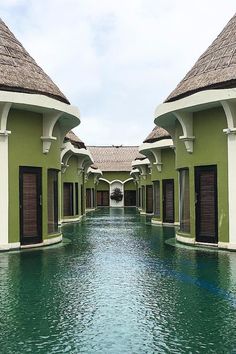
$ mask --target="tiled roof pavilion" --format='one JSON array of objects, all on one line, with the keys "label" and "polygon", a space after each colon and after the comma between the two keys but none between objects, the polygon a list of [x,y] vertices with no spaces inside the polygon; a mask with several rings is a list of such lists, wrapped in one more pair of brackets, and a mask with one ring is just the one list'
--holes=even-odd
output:
[{"label": "tiled roof pavilion", "polygon": [[95,163],[102,171],[125,171],[129,172],[132,168],[132,161],[140,155],[138,151],[138,146],[119,146],[86,146],[91,153]]}]

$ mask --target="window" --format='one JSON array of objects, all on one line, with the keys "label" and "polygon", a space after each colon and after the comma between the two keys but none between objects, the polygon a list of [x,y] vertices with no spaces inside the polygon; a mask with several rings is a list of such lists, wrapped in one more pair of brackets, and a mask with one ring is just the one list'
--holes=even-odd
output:
[{"label": "window", "polygon": [[156,217],[160,217],[160,181],[154,181],[154,216]]},{"label": "window", "polygon": [[78,215],[79,215],[79,190],[78,183],[75,183],[75,212],[76,210],[75,214]]},{"label": "window", "polygon": [[72,216],[74,215],[73,200],[73,183],[64,183],[63,186],[63,215],[66,216]]},{"label": "window", "polygon": [[54,233],[58,232],[58,171],[53,169],[49,169],[48,172],[48,233]]},{"label": "window", "polygon": [[189,170],[187,169],[182,169],[179,171],[180,195],[180,231],[182,231],[188,233],[190,232],[190,203],[189,182]]},{"label": "window", "polygon": [[145,186],[142,186],[142,191],[141,204],[142,210],[145,210]]}]

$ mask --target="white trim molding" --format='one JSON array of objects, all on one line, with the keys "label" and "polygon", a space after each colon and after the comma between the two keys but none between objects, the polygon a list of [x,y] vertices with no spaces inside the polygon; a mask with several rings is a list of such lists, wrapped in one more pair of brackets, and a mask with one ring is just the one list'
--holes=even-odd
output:
[{"label": "white trim molding", "polygon": [[193,245],[195,244],[195,239],[193,238],[182,236],[177,233],[176,234],[176,240],[182,243]]},{"label": "white trim molding", "polygon": [[28,249],[42,247],[48,246],[59,243],[62,241],[62,233],[61,235],[53,237],[43,240],[43,242],[36,244],[22,245],[21,244],[20,249]]},{"label": "white trim molding", "polygon": [[[59,122],[64,135],[70,130],[76,126],[80,123],[80,114],[79,110],[75,107],[55,99],[49,97],[44,95],[36,94],[30,94],[15,92],[1,91],[0,100],[0,115],[2,118],[5,114],[7,116],[10,108],[20,109],[39,113],[43,115],[43,134],[41,138],[43,145],[43,153],[48,153],[50,149],[52,142],[56,140],[56,139],[52,134],[56,123]],[[0,124],[0,133],[4,132],[6,129],[6,123],[4,123],[5,119],[1,119]]]},{"label": "white trim molding", "polygon": [[169,148],[173,148],[173,140],[171,139],[163,139],[152,143],[143,143],[139,148],[139,152],[146,156],[152,163],[155,167],[156,166],[158,171],[161,172],[163,163],[162,162],[161,153],[163,148],[164,149]]},{"label": "white trim molding", "polygon": [[151,220],[151,224],[153,224],[155,226],[162,226],[162,224],[163,224],[161,220],[157,220],[153,219]]},{"label": "white trim molding", "polygon": [[20,249],[21,245],[20,246],[20,242],[14,242],[16,243],[12,243],[0,244],[0,252],[2,252],[7,251]]},{"label": "white trim molding", "polygon": [[75,155],[78,159],[78,174],[80,174],[83,172],[87,172],[88,169],[94,162],[92,158],[91,154],[87,149],[83,148],[77,148],[70,142],[68,142],[63,145],[63,149],[61,153],[61,157],[62,173],[64,173],[69,166],[68,162],[71,157]]},{"label": "white trim molding", "polygon": [[84,215],[79,215],[81,216],[77,216],[73,218],[74,217],[68,218],[62,218],[61,220],[61,224],[69,223],[73,223],[81,221],[81,219],[82,219]]},{"label": "white trim molding", "polygon": [[1,102],[0,105],[0,164],[1,168],[0,189],[0,223],[1,227],[0,236],[0,248],[8,249],[9,239],[8,231],[9,215],[9,169],[8,140],[8,136],[10,133],[7,129],[7,125],[8,115],[11,107],[11,103],[7,103]]},{"label": "white trim molding", "polygon": [[236,226],[235,222],[236,208],[236,182],[235,184],[236,178],[236,99],[233,101],[221,101],[222,106],[224,110],[227,120],[228,127],[222,131],[227,134],[228,154],[228,193],[229,215],[229,244],[234,245],[236,244]]}]

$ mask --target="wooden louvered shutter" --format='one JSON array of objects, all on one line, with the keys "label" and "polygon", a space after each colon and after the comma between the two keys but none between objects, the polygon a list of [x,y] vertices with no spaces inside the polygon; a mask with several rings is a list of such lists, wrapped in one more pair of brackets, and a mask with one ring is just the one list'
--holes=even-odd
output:
[{"label": "wooden louvered shutter", "polygon": [[87,208],[91,208],[91,189],[86,189],[86,206]]},{"label": "wooden louvered shutter", "polygon": [[101,192],[103,193],[102,199],[104,200],[102,202],[103,206],[109,206],[109,193],[110,192],[106,191]]},{"label": "wooden louvered shutter", "polygon": [[153,187],[151,185],[147,185],[149,186],[146,186],[146,212],[149,213],[153,213]]},{"label": "wooden louvered shutter", "polygon": [[64,216],[72,216],[73,214],[73,184],[71,183],[64,183],[63,186],[63,212]]},{"label": "wooden louvered shutter", "polygon": [[37,243],[42,241],[42,215],[41,196],[42,188],[41,173],[41,168],[27,167],[20,167],[20,207],[20,236],[22,244],[30,244]]},{"label": "wooden louvered shutter", "polygon": [[156,217],[160,217],[160,181],[155,181],[154,184],[154,214]]},{"label": "wooden louvered shutter", "polygon": [[174,181],[173,179],[169,179],[167,180],[163,180],[163,220],[164,222],[173,223],[174,221]]},{"label": "wooden louvered shutter", "polygon": [[218,240],[217,204],[217,181],[216,166],[208,166],[204,167],[200,167],[195,169],[196,207],[196,237],[197,241],[204,242],[216,243]]},{"label": "wooden louvered shutter", "polygon": [[28,173],[23,175],[23,221],[24,219],[23,228],[23,233],[25,237],[29,236],[33,236],[37,235],[37,175],[33,173],[32,174]]},{"label": "wooden louvered shutter", "polygon": [[102,192],[101,191],[97,191],[97,206],[102,206]]}]

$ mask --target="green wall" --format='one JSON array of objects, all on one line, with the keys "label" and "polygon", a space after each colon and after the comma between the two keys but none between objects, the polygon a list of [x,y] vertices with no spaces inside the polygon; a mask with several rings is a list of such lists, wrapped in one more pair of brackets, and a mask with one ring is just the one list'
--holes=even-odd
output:
[{"label": "green wall", "polygon": [[97,190],[100,191],[109,191],[110,189],[110,185],[106,182],[102,180],[99,180],[97,187]]},{"label": "green wall", "polygon": [[[152,164],[152,170],[151,179],[153,182],[156,181],[160,181],[160,201],[164,200],[163,199],[163,194],[162,181],[166,179],[174,179],[174,198],[175,218],[175,222],[179,222],[179,195],[178,176],[178,172],[176,171],[175,164],[175,153],[173,149],[171,148],[165,148],[167,149],[162,149],[161,153],[162,167],[161,171],[157,171],[157,166]],[[152,219],[156,220],[161,221],[163,220],[163,216],[162,203],[160,202],[161,203],[160,210],[160,216],[159,218],[155,217]]]},{"label": "green wall", "polygon": [[[83,198],[82,201],[84,204],[85,202],[85,191],[83,191],[83,196],[80,194],[82,193],[81,189],[81,185],[83,185],[84,181],[84,174],[82,171],[79,175],[78,170],[78,158],[76,155],[72,155],[69,160],[68,163],[69,166],[66,168],[65,172],[61,174],[61,196],[62,194],[61,203],[61,214],[62,212],[61,218],[63,219],[64,218],[63,211],[63,183],[73,183],[73,193],[74,211],[74,215],[72,216],[65,216],[66,219],[71,219],[75,218],[75,217],[83,214],[82,208],[81,207],[81,198]],[[75,183],[78,183],[78,202],[79,200],[78,207],[79,212],[80,213],[76,214],[76,198],[75,187]],[[85,203],[84,205],[83,210],[85,207]]]},{"label": "green wall", "polygon": [[119,180],[123,182],[124,181],[130,178],[131,178],[130,172],[122,171],[114,171],[110,172],[104,171],[103,174],[102,178],[103,178],[111,182],[111,181],[115,180]]},{"label": "green wall", "polygon": [[7,128],[11,133],[9,136],[9,242],[20,242],[20,228],[19,205],[19,167],[21,166],[42,167],[42,235],[43,239],[49,238],[56,235],[48,235],[47,224],[48,219],[47,200],[47,170],[51,168],[60,170],[61,166],[60,161],[60,148],[61,144],[59,127],[57,124],[52,135],[58,138],[52,143],[51,148],[48,154],[43,154],[43,147],[41,139],[43,129],[42,126],[42,115],[37,113],[26,111],[12,109],[9,114]]},{"label": "green wall", "polygon": [[[142,187],[144,187],[144,195],[146,196],[146,186],[148,185],[152,185],[151,175],[150,170],[146,165],[145,167],[145,174],[144,176],[140,175],[139,180],[137,185],[137,189],[141,188],[141,192],[140,194],[141,198],[140,207],[142,212],[146,212],[146,197],[144,199],[142,203]],[[143,204],[143,208],[142,206]]]},{"label": "green wall", "polygon": [[[110,187],[108,183],[102,180],[104,179],[110,182],[115,181],[113,180],[118,180],[122,182],[131,178],[130,172],[117,171],[117,172],[111,171],[113,172],[104,172],[99,181],[97,188],[98,191],[104,190],[110,190]],[[136,186],[134,182],[132,181],[127,181],[124,186],[124,190],[136,190]]]},{"label": "green wall", "polygon": [[[223,132],[223,131],[227,126],[225,115],[222,108],[211,109],[194,113],[193,120],[193,135],[196,137],[193,144],[194,150],[192,154],[187,152],[184,143],[178,139],[176,139],[176,169],[189,167],[190,185],[190,234],[184,234],[185,237],[195,238],[195,193],[194,170],[194,166],[217,165],[218,191],[218,223],[219,241],[224,242],[228,242],[228,236],[229,232],[228,227],[228,170],[227,137]],[[181,136],[182,134],[182,130],[180,125],[177,121],[176,126],[176,137]]]}]

